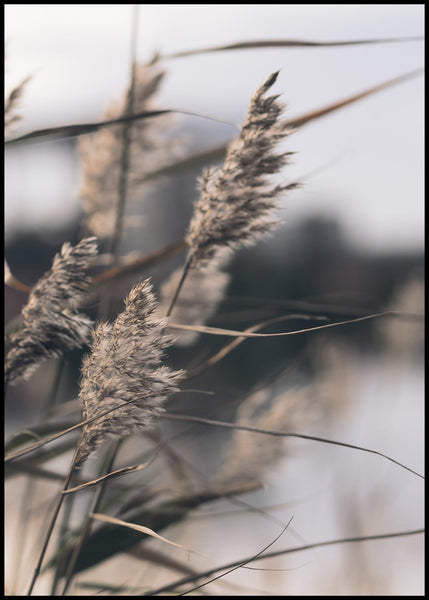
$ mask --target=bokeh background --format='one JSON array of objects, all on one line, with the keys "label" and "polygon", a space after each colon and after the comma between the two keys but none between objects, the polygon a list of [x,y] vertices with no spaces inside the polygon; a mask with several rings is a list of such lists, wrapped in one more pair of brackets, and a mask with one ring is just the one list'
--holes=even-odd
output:
[{"label": "bokeh background", "polygon": [[[276,302],[335,317],[390,308],[420,316],[423,312],[424,176],[423,163],[424,79],[417,77],[305,126],[288,139],[288,148],[296,153],[287,173],[288,179],[304,178],[304,185],[284,199],[284,224],[271,239],[237,254],[229,267],[232,279],[225,302],[213,324],[231,327],[230,313],[247,308],[269,309]],[[289,366],[289,374],[279,382],[282,393],[302,395],[313,413],[298,421],[301,431],[379,449],[419,471],[423,469],[423,321],[385,320],[312,336],[248,341],[217,369],[194,382],[196,386],[217,392],[218,413],[210,399],[210,417],[224,419],[231,416],[221,397],[245,392],[269,373]],[[272,71],[281,70],[275,89],[288,105],[288,117],[297,116],[424,65],[424,41],[326,48],[254,49],[163,59],[167,74],[156,101],[159,108],[171,108],[211,116],[176,116],[172,135],[183,140],[183,154],[205,149],[232,138],[245,115],[251,95]],[[31,74],[20,105],[19,135],[37,129],[99,120],[110,100],[122,97],[129,80],[134,5],[5,5],[6,91]],[[265,491],[248,496],[254,506],[277,505],[275,516],[285,523],[293,516],[293,526],[274,548],[338,538],[419,528],[424,518],[421,481],[376,457],[312,443],[287,442],[285,458],[265,470]],[[147,62],[152,56],[237,42],[265,39],[297,39],[323,41],[424,36],[424,5],[166,5],[139,5],[137,59]],[[5,152],[5,253],[13,273],[29,286],[45,271],[64,240],[77,241],[83,212],[78,197],[82,174],[76,139],[12,145]],[[246,587],[232,589],[217,587],[218,593],[345,594],[423,594],[423,540],[414,538],[318,549],[259,565],[286,571],[237,571],[227,580]],[[210,555],[212,561],[222,563],[257,552],[279,533],[279,525],[261,517],[232,514],[217,518],[195,518],[193,525],[172,527],[168,537]],[[197,192],[196,180],[201,170],[194,169],[163,182],[144,207],[144,220],[153,226],[128,230],[123,242],[123,252],[151,252],[183,236]],[[46,365],[35,380],[9,391],[6,401],[6,434],[32,423],[49,388],[50,367]],[[180,450],[203,465],[221,439],[196,428]],[[211,354],[221,342],[203,339],[191,350],[171,350],[171,360],[177,364]],[[18,315],[26,295],[6,287],[6,320]],[[156,287],[183,258],[178,257],[151,273]],[[64,400],[74,398],[77,380],[65,375],[61,392]],[[207,415],[207,406],[194,399],[181,407],[197,414]],[[119,309],[130,282],[121,282],[111,309]],[[14,548],[14,520],[10,515],[7,542]],[[13,574],[16,551],[9,550],[8,567]],[[12,490],[8,505],[15,503],[16,489]],[[263,444],[260,439],[250,438],[248,444]],[[237,328],[253,324],[242,319]]]},{"label": "bokeh background", "polygon": [[[296,134],[292,143],[297,154],[293,174],[302,175],[318,169],[302,194],[296,194],[288,204],[287,217],[291,224],[311,213],[333,214],[346,229],[347,236],[364,248],[423,249],[423,78],[419,77],[326,118]],[[5,34],[7,45],[6,81],[9,87],[30,74],[33,78],[22,100],[22,133],[39,128],[97,120],[110,99],[122,94],[129,76],[132,5],[23,5],[5,5]],[[422,41],[403,43],[345,47],[243,50],[173,59],[164,63],[169,71],[159,98],[159,106],[204,114],[239,125],[243,118],[252,92],[273,70],[282,69],[277,88],[287,103],[292,117],[424,65]],[[139,11],[138,59],[149,60],[155,51],[166,53],[255,39],[298,39],[324,41],[396,37],[422,36],[424,31],[424,5],[192,5],[165,5],[143,5]],[[19,158],[19,172],[9,151],[6,157],[8,170],[6,216],[7,236],[14,230],[58,223],[75,216],[78,209],[73,187],[76,168],[57,148],[44,144],[40,164],[34,166],[34,146]],[[188,127],[213,125],[191,116],[185,120]],[[209,147],[219,134],[212,126],[204,142]],[[221,131],[224,137],[235,135],[234,127]],[[55,155],[54,169],[49,168]]]}]

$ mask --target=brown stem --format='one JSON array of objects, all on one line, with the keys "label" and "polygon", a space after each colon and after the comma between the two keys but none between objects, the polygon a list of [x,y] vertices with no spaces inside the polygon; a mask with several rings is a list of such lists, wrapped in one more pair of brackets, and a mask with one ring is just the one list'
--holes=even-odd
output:
[{"label": "brown stem", "polygon": [[188,255],[186,262],[183,269],[182,275],[173,297],[169,308],[165,317],[169,317],[172,311],[177,299],[186,277],[192,264],[193,259],[194,255],[191,251]]},{"label": "brown stem", "polygon": [[[72,581],[74,574],[74,569],[82,547],[89,534],[91,526],[91,515],[95,512],[97,512],[106,488],[107,482],[104,482],[99,488],[93,499],[92,505],[85,520],[83,528],[78,541],[73,549],[72,555],[68,564],[65,579],[64,587],[61,596],[65,595]],[[105,473],[109,473],[112,469],[113,463],[116,457],[121,441],[122,440],[118,440],[115,445],[113,451],[108,459],[108,463],[105,470]]]},{"label": "brown stem", "polygon": [[[59,497],[49,524],[41,551],[34,571],[33,576],[27,595],[31,596],[35,584],[40,573],[41,567],[53,530],[65,496],[61,492]],[[75,467],[76,455],[76,450],[64,483],[63,491],[67,489]]]},{"label": "brown stem", "polygon": [[[128,120],[124,125],[122,133],[122,147],[118,187],[118,199],[116,209],[116,213],[115,224],[110,246],[110,253],[112,256],[114,265],[119,264],[120,248],[123,230],[123,224],[125,209],[128,193],[128,179],[130,164],[131,138],[133,122]],[[133,108],[135,92],[136,66],[136,53],[138,21],[138,6],[134,5],[133,29],[131,39],[132,53],[130,83],[125,108],[124,115],[129,117],[133,112]],[[109,293],[101,299],[98,312],[99,319],[106,320],[108,316],[111,294]]]}]

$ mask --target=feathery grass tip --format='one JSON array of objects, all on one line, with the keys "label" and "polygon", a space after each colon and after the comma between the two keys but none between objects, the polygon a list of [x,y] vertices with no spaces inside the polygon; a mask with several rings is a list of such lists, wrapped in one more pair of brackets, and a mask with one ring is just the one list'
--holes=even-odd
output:
[{"label": "feathery grass tip", "polygon": [[97,253],[97,245],[96,238],[84,238],[74,247],[67,243],[63,244],[60,252],[55,256],[51,269],[41,277],[30,293],[28,301],[22,312],[21,328],[10,339],[10,349],[7,355],[5,365],[5,382],[10,383],[29,378],[40,363],[50,358],[61,356],[65,351],[79,348],[89,342],[92,323],[90,319],[77,311],[78,303],[90,280],[87,274],[87,269]]},{"label": "feathery grass tip", "polygon": [[125,302],[125,310],[119,314],[113,323],[100,323],[93,332],[92,350],[83,363],[80,396],[85,421],[100,416],[84,426],[77,452],[76,465],[82,464],[91,453],[108,437],[126,436],[134,432],[148,428],[163,411],[164,400],[170,395],[178,390],[178,383],[184,371],[175,371],[162,364],[163,350],[173,342],[172,338],[165,332],[167,321],[156,317],[157,302],[153,294],[151,282],[147,280],[136,285],[131,291]]},{"label": "feathery grass tip", "polygon": [[278,102],[278,95],[265,96],[278,77],[278,72],[274,72],[256,92],[251,100],[247,116],[242,126],[239,136],[230,143],[223,166],[217,169],[209,169],[204,172],[201,181],[201,195],[195,206],[194,213],[190,223],[187,239],[194,266],[204,266],[214,257],[224,254],[226,248],[236,248],[243,245],[251,245],[264,234],[272,230],[278,221],[273,218],[272,213],[277,207],[277,201],[282,192],[295,186],[296,184],[274,185],[268,177],[279,172],[288,162],[291,152],[277,152],[275,147],[292,131],[282,117],[284,105]]}]

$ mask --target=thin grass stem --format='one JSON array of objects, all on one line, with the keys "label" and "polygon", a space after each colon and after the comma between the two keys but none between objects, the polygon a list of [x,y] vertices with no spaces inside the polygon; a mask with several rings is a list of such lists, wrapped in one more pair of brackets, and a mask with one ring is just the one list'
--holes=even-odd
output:
[{"label": "thin grass stem", "polygon": [[410,472],[420,478],[425,479],[423,475],[400,462],[385,454],[375,450],[352,444],[333,440],[320,437],[297,433],[284,432],[272,430],[214,420],[182,414],[172,413],[161,415],[161,419],[180,420],[180,421],[200,423],[217,427],[221,427],[264,434],[283,437],[290,437],[314,441],[322,443],[335,445],[353,449],[377,455],[393,463]]},{"label": "thin grass stem", "polygon": [[188,273],[192,265],[193,261],[193,254],[194,253],[190,252],[186,260],[179,283],[178,284],[166,314],[167,319],[170,316],[176,302],[185,280]]},{"label": "thin grass stem", "polygon": [[[370,541],[382,540],[423,534],[425,529],[416,529],[399,532],[366,536],[341,538],[327,541],[304,545],[293,548],[267,553],[257,557],[251,557],[251,561],[267,559],[275,557],[316,548],[349,543],[356,543]],[[204,577],[208,577],[217,572],[239,566],[248,563],[249,559],[244,559],[235,561],[201,572],[197,575],[188,576],[174,582],[150,591],[140,594],[143,596],[153,596],[161,594],[165,592],[177,589],[180,586],[195,581]]]},{"label": "thin grass stem", "polygon": [[[65,577],[65,583],[61,595],[65,596],[71,584],[74,574],[74,569],[83,545],[90,534],[92,519],[91,517],[92,513],[97,512],[100,505],[107,485],[107,481],[103,481],[101,486],[97,490],[95,494],[90,508],[84,520],[83,526],[79,537],[73,549],[73,551],[67,566]],[[119,439],[114,444],[110,451],[107,453],[105,461],[104,473],[109,473],[112,469],[113,464],[122,441]]]},{"label": "thin grass stem", "polygon": [[[51,520],[47,529],[44,541],[34,570],[32,579],[28,590],[27,595],[31,596],[36,582],[39,576],[41,568],[51,536],[65,496],[61,493],[58,498]],[[66,490],[69,484],[75,468],[75,460],[77,456],[77,452],[75,451],[69,470],[64,483],[63,490]]]}]

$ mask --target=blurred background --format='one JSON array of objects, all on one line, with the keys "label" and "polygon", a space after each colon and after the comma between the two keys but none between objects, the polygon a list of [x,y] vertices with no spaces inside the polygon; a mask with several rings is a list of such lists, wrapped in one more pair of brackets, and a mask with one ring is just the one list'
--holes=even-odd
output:
[{"label": "blurred background", "polygon": [[[290,200],[286,211],[290,225],[310,214],[334,215],[345,229],[347,238],[364,248],[422,250],[423,238],[423,80],[422,76],[388,90],[314,123],[294,136],[293,147],[297,154],[291,177],[316,171],[303,191]],[[197,117],[182,118],[187,129],[203,126],[209,128],[201,144],[208,147],[220,137],[231,138],[244,117],[251,94],[272,71],[282,69],[276,89],[287,103],[292,117],[422,66],[424,47],[422,40],[404,43],[322,48],[263,49],[223,52],[165,60],[168,75],[159,94],[159,106],[197,112],[232,123],[219,133],[216,124]],[[6,82],[7,90],[30,74],[32,78],[22,99],[20,131],[97,120],[110,100],[119,97],[129,81],[132,5],[24,5],[5,6]],[[148,61],[156,51],[162,54],[255,39],[297,39],[323,41],[418,36],[424,35],[424,5],[229,5],[167,5],[140,6],[137,57]],[[7,180],[6,231],[8,239],[16,230],[63,223],[77,216],[76,190],[77,162],[66,158],[74,153],[61,145],[43,144],[6,151]]]},{"label": "blurred background", "polygon": [[[242,329],[283,310],[340,319],[391,308],[412,315],[423,315],[424,174],[423,167],[423,77],[414,78],[306,125],[287,140],[287,149],[296,152],[285,176],[290,180],[303,179],[303,186],[286,196],[282,210],[283,224],[269,240],[235,254],[227,270],[232,278],[225,300],[210,324]],[[170,137],[181,142],[181,157],[226,142],[236,135],[254,91],[272,72],[281,69],[274,90],[287,104],[287,116],[295,117],[423,66],[424,41],[338,47],[252,49],[170,58],[171,53],[237,42],[270,39],[325,41],[424,36],[424,5],[166,5],[138,5],[137,60],[146,62],[159,52],[166,75],[158,93],[155,106],[197,113],[173,116]],[[216,392],[211,400],[179,399],[173,409],[228,420],[237,410],[231,398],[251,392],[259,381],[287,369],[277,382],[276,394],[285,394],[301,407],[288,428],[374,448],[421,472],[423,468],[423,320],[412,318],[375,320],[311,335],[248,341],[192,384]],[[19,106],[20,119],[14,136],[40,129],[99,120],[111,100],[121,99],[129,83],[134,5],[5,5],[6,93],[31,74]],[[420,480],[380,458],[330,446],[287,441],[283,459],[268,458],[263,470],[264,490],[248,496],[253,506],[278,506],[274,514],[283,523],[293,517],[292,526],[275,547],[418,528],[423,523],[423,498]],[[78,197],[84,174],[76,138],[15,144],[5,149],[5,254],[14,276],[31,286],[48,267],[64,241],[76,242],[81,234],[83,210]],[[421,536],[320,549],[254,565],[287,571],[236,571],[228,580],[246,588],[212,588],[220,593],[345,594],[423,594],[423,550]],[[202,170],[194,168],[161,180],[144,200],[142,226],[127,229],[122,241],[122,254],[153,252],[183,237],[198,191],[196,181]],[[225,516],[200,518],[169,529],[167,537],[208,554],[218,564],[256,553],[279,533],[279,525],[260,516]],[[33,379],[10,390],[6,402],[6,435],[32,424],[52,384],[52,364],[43,365]],[[178,448],[189,458],[216,471],[216,449],[225,436],[196,425]],[[171,348],[170,359],[175,366],[202,362],[226,342],[203,336],[190,349]],[[70,357],[57,394],[63,402],[76,396],[79,355]],[[141,275],[153,277],[156,291],[173,269],[183,263],[183,254]],[[7,322],[19,314],[27,295],[5,286]],[[119,309],[134,277],[115,286],[111,315]],[[246,444],[263,448],[262,438],[248,438]],[[13,545],[14,520],[10,516],[9,541]],[[10,573],[14,570],[14,552],[9,551]],[[302,328],[302,321],[291,321],[291,329]]]}]

